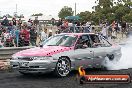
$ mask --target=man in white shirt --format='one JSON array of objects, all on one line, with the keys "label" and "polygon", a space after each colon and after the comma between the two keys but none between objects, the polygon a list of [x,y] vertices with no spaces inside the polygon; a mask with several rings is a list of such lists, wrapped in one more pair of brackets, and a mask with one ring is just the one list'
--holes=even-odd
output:
[{"label": "man in white shirt", "polygon": [[40,35],[40,38],[41,42],[45,41],[48,37],[47,33],[47,29],[43,29]]},{"label": "man in white shirt", "polygon": [[107,29],[106,25],[103,25],[101,33],[105,39],[106,37],[107,39]]}]

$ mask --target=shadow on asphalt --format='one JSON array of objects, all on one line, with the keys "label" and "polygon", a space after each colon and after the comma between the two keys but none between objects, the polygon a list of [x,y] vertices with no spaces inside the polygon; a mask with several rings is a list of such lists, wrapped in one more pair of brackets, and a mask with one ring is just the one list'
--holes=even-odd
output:
[{"label": "shadow on asphalt", "polygon": [[[74,71],[71,71],[69,75],[66,77],[57,77],[56,74],[55,76],[53,72],[45,73],[31,74],[25,75],[18,73],[18,77],[20,78],[24,78],[25,80],[25,78],[30,79],[38,79],[36,78],[43,79],[56,79],[57,78],[58,79],[65,78],[69,77],[68,78],[72,77],[76,77],[78,73],[78,71],[76,70],[72,70]],[[86,69],[85,70],[87,75],[87,73],[90,74],[95,74],[99,72],[103,73],[105,70],[105,73],[109,71],[102,69],[91,68],[89,69],[90,68]]]}]

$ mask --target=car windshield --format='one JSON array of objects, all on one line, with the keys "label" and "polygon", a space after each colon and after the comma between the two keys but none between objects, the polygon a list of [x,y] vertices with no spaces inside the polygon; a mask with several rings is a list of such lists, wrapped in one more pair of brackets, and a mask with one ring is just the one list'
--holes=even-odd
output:
[{"label": "car windshield", "polygon": [[43,45],[46,46],[62,46],[69,47],[74,45],[76,41],[77,37],[78,36],[64,35],[57,35],[53,36],[49,38],[45,41],[44,41]]}]

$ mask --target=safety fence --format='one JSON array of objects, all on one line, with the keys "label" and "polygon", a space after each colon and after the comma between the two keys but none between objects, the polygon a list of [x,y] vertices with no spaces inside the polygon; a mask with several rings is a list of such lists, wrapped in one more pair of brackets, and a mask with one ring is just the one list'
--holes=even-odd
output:
[{"label": "safety fence", "polygon": [[15,54],[16,52],[20,52],[19,51],[31,48],[34,48],[31,46],[27,46],[29,47],[8,47],[0,48],[0,60],[10,59],[14,53]]}]

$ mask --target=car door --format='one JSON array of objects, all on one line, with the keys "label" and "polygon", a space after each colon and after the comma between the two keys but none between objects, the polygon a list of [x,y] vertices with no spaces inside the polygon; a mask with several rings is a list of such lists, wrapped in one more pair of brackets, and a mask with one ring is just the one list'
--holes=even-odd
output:
[{"label": "car door", "polygon": [[117,47],[113,47],[112,44],[110,44],[108,40],[101,36],[99,36],[99,40],[100,39],[102,45],[101,46],[102,50],[105,50],[105,54],[104,52],[105,56],[111,55],[110,56],[115,54],[115,50],[117,50],[115,48]]},{"label": "car door", "polygon": [[[74,55],[74,57],[76,61],[76,66],[78,67],[79,66],[83,66],[85,68],[89,68],[87,67],[91,68],[93,64],[93,52],[91,48],[89,47],[85,48],[79,48],[74,50],[75,57]],[[82,41],[89,40],[88,35],[82,35],[82,37],[81,35],[79,39],[82,39]]]},{"label": "car door", "polygon": [[97,48],[93,48],[93,54],[94,52],[93,61],[93,66],[97,68],[100,68],[102,66],[102,62],[103,62],[106,56],[106,50],[105,52],[104,48],[100,47],[95,47]]},{"label": "car door", "polygon": [[[102,63],[104,60],[106,56],[107,52],[109,50],[108,48],[102,46],[104,44],[101,44],[102,42],[100,41],[100,39],[98,35],[93,34],[88,36],[90,36],[91,42],[95,42],[96,39],[96,42],[98,45],[94,47],[92,46],[92,51],[93,51],[93,66],[97,68],[100,68],[102,64]],[[92,44],[93,44],[93,43]]]}]

